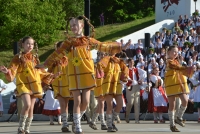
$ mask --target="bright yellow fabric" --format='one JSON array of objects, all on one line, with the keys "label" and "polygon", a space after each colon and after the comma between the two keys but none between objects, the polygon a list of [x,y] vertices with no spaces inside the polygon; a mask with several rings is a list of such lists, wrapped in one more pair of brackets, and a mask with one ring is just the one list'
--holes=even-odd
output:
[{"label": "bright yellow fabric", "polygon": [[63,73],[52,82],[52,86],[54,90],[54,97],[57,98],[57,96],[67,97],[71,97],[69,90],[68,75],[68,69],[67,65],[68,63],[68,59],[67,57],[63,57],[61,60],[54,63],[52,68],[49,69],[49,71],[55,74],[59,72]]},{"label": "bright yellow fabric", "polygon": [[13,81],[13,80],[16,76],[16,81],[17,91],[19,96],[25,93],[27,93],[36,97],[37,97],[41,98],[42,96],[43,90],[41,85],[41,81],[42,82],[46,84],[50,84],[51,80],[52,80],[53,76],[52,74],[45,71],[46,70],[35,69],[36,62],[36,58],[32,55],[34,54],[28,53],[30,54],[23,54],[20,61],[19,56],[20,55],[15,55],[9,66],[9,71],[6,75],[7,80],[9,81]]},{"label": "bright yellow fabric", "polygon": [[182,93],[186,93],[188,94],[190,92],[187,84],[187,79],[185,75],[187,75],[189,78],[192,74],[191,68],[187,67],[182,67],[177,60],[167,60],[167,64],[165,76],[164,82],[165,84],[165,88],[167,96],[177,95]]},{"label": "bright yellow fabric", "polygon": [[118,63],[109,62],[108,66],[104,69],[105,77],[103,81],[102,88],[103,89],[103,93],[104,95],[109,94],[116,94],[117,90],[117,85],[119,77],[120,69],[120,68]]},{"label": "bright yellow fabric", "polygon": [[[90,38],[83,36],[85,37],[75,38],[68,38],[61,47],[50,55],[45,62],[44,65],[48,67],[52,65],[55,61],[57,61],[63,57],[64,55],[65,57],[65,53],[66,49],[68,51],[68,55],[67,56],[69,60],[68,66],[69,86],[69,90],[74,90],[91,89],[95,87],[96,85],[94,74],[94,64],[91,55],[90,48],[94,48],[103,51],[107,52],[116,53],[121,51],[121,46],[119,43],[115,42],[106,43],[102,43],[92,38]],[[101,49],[105,47],[109,49]]]},{"label": "bright yellow fabric", "polygon": [[96,82],[97,86],[95,87],[94,92],[95,97],[98,97],[103,96],[103,92],[102,87],[103,78],[99,78],[98,80],[96,77]]}]

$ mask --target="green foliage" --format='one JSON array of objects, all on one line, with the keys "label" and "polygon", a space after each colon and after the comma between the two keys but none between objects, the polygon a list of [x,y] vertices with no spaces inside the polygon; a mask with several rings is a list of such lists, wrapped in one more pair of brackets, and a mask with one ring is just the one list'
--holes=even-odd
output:
[{"label": "green foliage", "polygon": [[93,24],[95,25],[99,25],[100,23],[99,16],[102,12],[104,13],[105,23],[105,24],[118,23],[131,21],[136,19],[140,19],[145,17],[148,16],[153,16],[155,9],[155,0],[92,0],[91,3],[91,19]]},{"label": "green foliage", "polygon": [[0,47],[3,48],[11,48],[11,43],[16,42],[21,38],[28,35],[33,37],[38,43],[38,44],[43,46],[52,42],[59,38],[59,32],[65,25],[64,15],[65,16],[63,9],[62,11],[62,5],[59,0],[51,1],[53,0],[0,0],[0,12],[1,10],[0,19]]},{"label": "green foliage", "polygon": [[84,0],[62,0],[63,10],[64,12],[65,10],[65,15],[67,20],[69,17],[75,17],[81,15],[85,14],[84,13]]}]

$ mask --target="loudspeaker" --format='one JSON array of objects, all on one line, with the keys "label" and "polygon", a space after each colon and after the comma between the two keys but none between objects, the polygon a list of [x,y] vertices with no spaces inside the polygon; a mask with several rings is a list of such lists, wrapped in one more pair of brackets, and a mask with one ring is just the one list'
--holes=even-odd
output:
[{"label": "loudspeaker", "polygon": [[145,47],[148,47],[146,48],[150,47],[150,33],[145,33]]},{"label": "loudspeaker", "polygon": [[13,53],[15,56],[18,52],[19,54],[19,49],[18,44],[19,43],[15,42],[13,44]]}]

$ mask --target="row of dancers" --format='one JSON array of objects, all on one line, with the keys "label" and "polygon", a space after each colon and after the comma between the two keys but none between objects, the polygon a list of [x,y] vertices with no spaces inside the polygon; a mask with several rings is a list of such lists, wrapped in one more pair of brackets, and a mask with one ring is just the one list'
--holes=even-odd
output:
[{"label": "row of dancers", "polygon": [[[119,42],[100,42],[92,37],[88,37],[83,35],[84,20],[86,20],[93,30],[93,27],[85,16],[72,18],[69,19],[68,23],[75,37],[69,37],[64,41],[57,43],[55,51],[47,58],[43,64],[40,64],[37,53],[38,49],[35,40],[31,37],[24,37],[19,43],[19,45],[22,49],[19,54],[15,55],[8,68],[4,66],[0,66],[0,71],[4,73],[7,80],[12,82],[15,77],[16,80],[17,91],[23,102],[24,106],[21,111],[18,130],[18,134],[29,134],[33,116],[33,109],[36,98],[41,98],[43,93],[42,88],[47,88],[51,83],[54,90],[54,97],[59,100],[61,108],[61,116],[63,123],[61,128],[62,132],[71,132],[67,121],[68,115],[68,103],[72,93],[74,101],[72,131],[76,134],[83,134],[83,131],[81,127],[81,118],[85,112],[89,102],[90,96],[90,91],[93,89],[98,102],[98,106],[95,113],[90,127],[95,128],[95,121],[99,114],[102,121],[101,128],[107,130],[107,132],[114,132],[119,131],[113,121],[117,118],[122,107],[122,97],[121,95],[122,83],[131,82],[131,92],[139,89],[134,85],[136,74],[134,74],[134,77],[130,78],[130,72],[124,61],[114,56],[117,53],[121,52],[123,48]],[[192,69],[189,67],[182,67],[176,59],[178,55],[178,50],[177,46],[170,46],[167,53],[168,55],[165,79],[165,88],[169,103],[169,111],[168,109],[170,124],[170,128],[173,133],[179,131],[176,126],[174,121],[183,126],[185,125],[182,119],[182,117],[187,105],[187,98],[186,96],[189,92],[186,79],[184,75],[188,76],[188,77],[192,75]],[[94,66],[90,50],[92,49],[97,49],[98,51],[107,53],[110,55],[104,57]],[[175,100],[175,96],[179,96],[182,102],[181,106],[176,117],[174,116]],[[154,88],[160,89],[159,88],[162,82],[158,78],[154,80],[155,83]],[[104,119],[103,106],[105,100],[107,105],[106,116],[106,123]],[[113,97],[116,101],[117,105],[113,110]],[[33,51],[34,47],[36,49],[35,54]],[[48,72],[44,70],[48,67]],[[135,121],[139,124],[139,119]],[[140,81],[139,85],[144,81]]]}]

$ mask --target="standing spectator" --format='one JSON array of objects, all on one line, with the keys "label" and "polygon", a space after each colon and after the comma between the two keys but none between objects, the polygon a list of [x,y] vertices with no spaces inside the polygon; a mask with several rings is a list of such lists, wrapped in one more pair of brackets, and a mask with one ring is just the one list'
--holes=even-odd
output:
[{"label": "standing spectator", "polygon": [[104,26],[104,13],[101,13],[99,17],[100,19],[100,26]]},{"label": "standing spectator", "polygon": [[3,103],[2,99],[1,92],[7,88],[7,86],[4,82],[4,81],[0,79],[0,89],[1,87],[0,94],[0,118],[3,114]]},{"label": "standing spectator", "polygon": [[136,122],[136,124],[140,123],[139,120],[140,104],[140,85],[141,85],[143,81],[142,81],[141,77],[146,74],[146,71],[143,70],[139,68],[135,68],[134,63],[135,62],[131,59],[128,59],[129,71],[129,80],[127,84],[126,93],[127,102],[126,113],[126,117],[125,119],[128,124],[129,122],[129,117],[131,109],[134,103],[135,124]]}]

